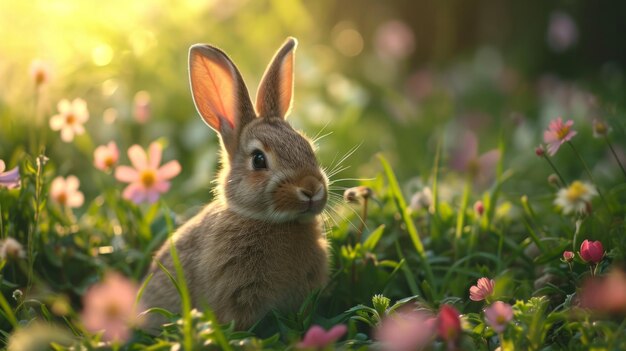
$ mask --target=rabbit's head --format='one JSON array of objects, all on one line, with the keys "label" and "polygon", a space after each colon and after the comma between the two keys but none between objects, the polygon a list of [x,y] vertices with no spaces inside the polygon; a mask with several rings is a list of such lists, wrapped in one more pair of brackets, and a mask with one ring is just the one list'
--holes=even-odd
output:
[{"label": "rabbit's head", "polygon": [[199,44],[191,46],[189,58],[190,81],[195,106],[206,123],[219,133],[223,151],[220,183],[217,189],[219,195],[229,208],[242,216],[274,222],[281,222],[310,219],[321,212],[326,204],[328,184],[326,176],[318,164],[311,142],[289,125],[285,119],[291,107],[293,92],[294,51],[297,43],[295,39],[288,38],[268,66],[259,87],[254,108],[244,82],[236,66],[223,51],[212,46]]}]

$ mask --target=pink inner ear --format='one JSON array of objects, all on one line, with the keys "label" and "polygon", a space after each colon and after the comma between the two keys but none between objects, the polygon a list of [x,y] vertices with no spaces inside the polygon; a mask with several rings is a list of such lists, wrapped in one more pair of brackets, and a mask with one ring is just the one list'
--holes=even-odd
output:
[{"label": "pink inner ear", "polygon": [[292,99],[293,95],[293,73],[294,55],[294,51],[292,51],[284,58],[281,70],[280,68],[279,97],[280,101],[279,102],[280,106],[279,106],[282,116],[286,116],[291,108]]},{"label": "pink inner ear", "polygon": [[231,128],[234,128],[237,101],[236,96],[236,87],[235,74],[233,69],[227,61],[208,49],[193,50],[190,65],[190,76],[194,101],[198,110],[205,121],[209,125],[218,132],[220,131],[220,119],[228,121]]}]

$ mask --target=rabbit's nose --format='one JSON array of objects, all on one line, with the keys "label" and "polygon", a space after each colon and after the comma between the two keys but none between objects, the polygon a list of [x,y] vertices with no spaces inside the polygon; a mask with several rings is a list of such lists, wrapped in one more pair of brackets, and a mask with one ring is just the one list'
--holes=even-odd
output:
[{"label": "rabbit's nose", "polygon": [[303,201],[316,201],[322,199],[324,196],[324,186],[319,180],[312,176],[308,176],[303,179],[300,183],[297,189],[297,196]]}]

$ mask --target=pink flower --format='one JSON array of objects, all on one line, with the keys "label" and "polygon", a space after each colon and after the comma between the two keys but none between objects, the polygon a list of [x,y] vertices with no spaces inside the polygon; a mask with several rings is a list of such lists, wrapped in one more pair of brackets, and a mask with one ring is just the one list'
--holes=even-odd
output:
[{"label": "pink flower", "polygon": [[50,126],[53,131],[61,131],[61,139],[66,142],[71,142],[75,135],[79,135],[85,132],[83,125],[89,118],[89,114],[86,103],[83,99],[77,98],[70,103],[66,98],[60,101],[57,106],[59,114],[53,116],[50,120]]},{"label": "pink flower", "polygon": [[125,189],[122,196],[138,204],[142,202],[155,203],[161,194],[166,192],[170,189],[170,184],[169,180],[179,174],[181,170],[180,164],[175,160],[168,162],[159,168],[162,155],[162,147],[158,142],[152,142],[149,147],[149,155],[138,145],[131,146],[128,150],[128,155],[134,167],[124,166],[117,167],[115,174],[116,179],[122,182],[130,183]]},{"label": "pink flower", "polygon": [[381,342],[384,350],[391,351],[410,351],[421,350],[430,344],[435,337],[436,329],[436,319],[431,315],[421,311],[399,311],[386,317],[375,331],[375,339]]},{"label": "pink flower", "polygon": [[512,306],[506,303],[500,301],[496,301],[496,302],[484,309],[484,311],[487,323],[498,333],[502,333],[505,329],[507,325],[513,318],[513,311]]},{"label": "pink flower", "polygon": [[76,176],[69,176],[65,178],[59,176],[52,181],[50,189],[50,196],[52,200],[62,206],[66,206],[72,208],[81,207],[84,201],[84,196],[78,189],[80,185],[80,182]]},{"label": "pink flower", "polygon": [[462,136],[459,143],[453,152],[451,160],[451,167],[456,170],[468,173],[478,185],[485,185],[493,176],[495,172],[495,167],[500,157],[500,150],[492,150],[478,156],[478,142],[475,134],[470,131],[466,131]]},{"label": "pink flower", "polygon": [[566,262],[572,262],[575,256],[574,252],[570,251],[564,251],[563,254],[563,261]]},{"label": "pink flower", "polygon": [[403,59],[413,52],[415,48],[415,38],[412,29],[404,22],[397,20],[392,20],[382,24],[376,31],[375,38],[375,47],[379,55],[384,58],[395,59]]},{"label": "pink flower", "polygon": [[322,349],[331,344],[335,342],[339,339],[346,333],[347,329],[346,325],[336,325],[326,332],[320,325],[314,325],[307,331],[302,341],[296,345],[301,349],[314,349],[318,350]]},{"label": "pink flower", "polygon": [[547,41],[550,48],[556,52],[563,52],[577,42],[578,36],[578,30],[576,24],[573,19],[569,14],[562,12],[555,12],[551,14],[547,34]]},{"label": "pink flower", "polygon": [[609,313],[626,313],[626,273],[619,269],[614,268],[604,277],[592,278],[585,281],[580,293],[580,306],[600,312]]},{"label": "pink flower", "polygon": [[475,212],[478,216],[482,216],[484,213],[484,209],[485,211],[484,205],[482,201],[476,201],[473,207]]},{"label": "pink flower", "polygon": [[138,322],[135,304],[135,299],[138,288],[134,283],[117,273],[108,273],[105,277],[103,282],[96,284],[89,288],[83,299],[84,308],[81,315],[85,328],[90,332],[95,333],[104,330],[103,339],[106,341],[124,342],[130,337],[130,328]]},{"label": "pink flower", "polygon": [[51,70],[49,64],[41,59],[36,59],[31,62],[30,68],[30,74],[33,81],[37,87],[38,87],[48,82],[50,78],[50,74]]},{"label": "pink flower", "polygon": [[6,166],[5,162],[2,160],[0,160],[0,188],[15,188],[20,186],[20,178],[19,169],[17,166],[10,170],[5,172]]},{"label": "pink flower", "polygon": [[579,253],[582,259],[586,262],[595,264],[599,263],[602,259],[604,255],[604,251],[602,243],[599,241],[594,241],[584,240],[581,245]]},{"label": "pink flower", "polygon": [[544,141],[548,147],[547,151],[550,156],[554,156],[562,144],[572,139],[578,132],[570,129],[574,122],[571,120],[569,120],[564,124],[561,117],[558,117],[557,119],[550,122],[548,130],[544,131]]},{"label": "pink flower", "polygon": [[476,285],[470,287],[470,299],[474,301],[480,301],[484,300],[493,294],[495,284],[494,280],[483,277],[484,278],[479,278]]},{"label": "pink flower", "polygon": [[106,145],[102,145],[97,147],[94,152],[94,166],[99,169],[103,171],[107,171],[113,168],[117,164],[119,157],[119,151],[115,142],[111,141]]},{"label": "pink flower", "polygon": [[455,342],[460,335],[461,331],[461,322],[459,317],[460,313],[453,306],[445,304],[440,309],[439,314],[437,320],[437,330],[440,337],[447,342]]},{"label": "pink flower", "polygon": [[136,121],[143,124],[148,121],[150,117],[151,107],[150,103],[151,99],[150,94],[146,91],[140,91],[135,94],[134,101],[134,109],[133,113]]}]

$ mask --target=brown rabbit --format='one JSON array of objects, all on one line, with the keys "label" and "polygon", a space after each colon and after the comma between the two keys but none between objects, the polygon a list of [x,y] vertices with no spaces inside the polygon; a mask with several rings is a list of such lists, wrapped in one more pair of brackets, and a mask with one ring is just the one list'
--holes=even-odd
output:
[{"label": "brown rabbit", "polygon": [[[234,320],[237,329],[248,328],[272,309],[285,310],[297,309],[309,293],[325,284],[328,270],[327,247],[320,215],[327,202],[328,180],[317,161],[310,141],[293,129],[285,120],[292,104],[294,53],[297,41],[289,37],[267,68],[257,94],[256,113],[238,69],[223,51],[212,46],[198,44],[190,47],[189,64],[191,88],[196,108],[206,123],[219,133],[222,147],[221,167],[215,200],[172,235],[183,268],[193,307],[200,309],[209,305],[222,323]],[[144,307],[160,307],[179,313],[181,305],[179,294],[164,272],[154,264],[150,269],[154,274],[142,297]],[[175,275],[168,241],[154,257]],[[147,318],[146,328],[153,331],[164,321],[152,312]]]}]

